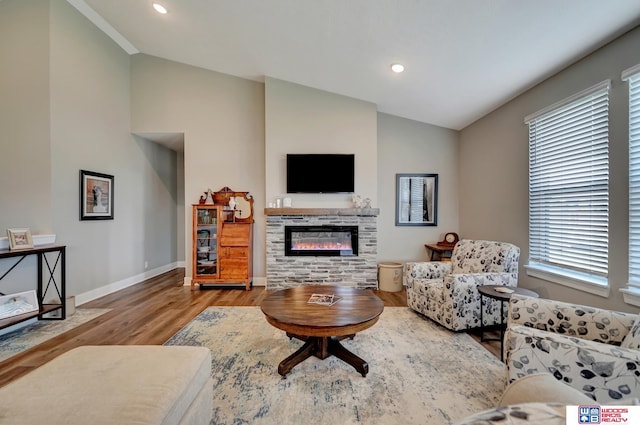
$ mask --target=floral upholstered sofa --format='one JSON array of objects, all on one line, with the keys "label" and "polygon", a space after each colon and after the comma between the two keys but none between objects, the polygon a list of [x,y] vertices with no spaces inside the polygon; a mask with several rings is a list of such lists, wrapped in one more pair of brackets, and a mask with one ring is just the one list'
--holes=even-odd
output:
[{"label": "floral upholstered sofa", "polygon": [[[481,300],[477,287],[483,285],[517,286],[518,278],[518,266],[520,251],[518,247],[509,243],[479,240],[462,240],[454,247],[450,262],[410,262],[406,264],[404,283],[406,287],[408,307],[428,317],[449,329],[456,331],[480,327],[480,312]],[[482,303],[484,307],[483,318],[486,326],[501,323],[501,307],[499,301],[485,298]]]},{"label": "floral upholstered sofa", "polygon": [[551,374],[558,380],[580,391],[600,404],[620,403],[621,399],[640,398],[640,322],[638,315],[549,300],[521,296],[514,294],[509,303],[508,324],[504,341],[504,351],[509,383],[527,375],[543,372]]}]

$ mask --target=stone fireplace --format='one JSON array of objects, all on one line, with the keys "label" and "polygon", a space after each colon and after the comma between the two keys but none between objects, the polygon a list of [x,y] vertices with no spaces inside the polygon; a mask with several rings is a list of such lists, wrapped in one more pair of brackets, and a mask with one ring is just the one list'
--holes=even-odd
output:
[{"label": "stone fireplace", "polygon": [[311,284],[324,285],[338,285],[366,289],[377,289],[377,217],[380,209],[364,209],[342,208],[331,209],[303,208],[266,208],[265,212],[267,225],[266,246],[266,267],[267,289],[281,289]]}]

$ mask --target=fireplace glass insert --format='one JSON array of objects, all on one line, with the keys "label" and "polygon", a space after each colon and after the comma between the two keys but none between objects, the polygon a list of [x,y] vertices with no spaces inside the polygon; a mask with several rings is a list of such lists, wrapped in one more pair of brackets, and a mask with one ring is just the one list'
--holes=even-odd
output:
[{"label": "fireplace glass insert", "polygon": [[358,256],[358,226],[285,226],[285,256]]}]

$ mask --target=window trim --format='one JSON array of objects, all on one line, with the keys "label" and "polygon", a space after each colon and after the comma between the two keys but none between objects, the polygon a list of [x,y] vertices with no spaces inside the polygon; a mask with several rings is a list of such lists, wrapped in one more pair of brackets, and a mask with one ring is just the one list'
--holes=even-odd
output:
[{"label": "window trim", "polygon": [[[548,264],[544,264],[528,259],[528,264],[523,265],[528,276],[538,278],[546,281],[603,297],[608,299],[611,289],[608,275],[599,277],[561,267],[557,267]],[[570,96],[531,114],[527,115],[524,119],[525,124],[529,125],[530,122],[541,118],[545,115],[553,112],[585,97],[593,94],[599,91],[606,90],[608,97],[611,86],[611,80],[607,79]],[[528,189],[530,186],[530,181],[528,181]],[[530,205],[527,210],[530,212]],[[527,232],[529,236],[530,228]],[[609,128],[606,133],[609,134]]]},{"label": "window trim", "polygon": [[544,108],[525,117],[524,121],[526,125],[531,121],[535,120],[548,113],[560,108],[584,97],[592,94],[603,89],[610,90],[611,86],[611,80],[608,79],[583,90],[566,98]]},{"label": "window trim", "polygon": [[624,288],[618,289],[623,295],[623,299],[625,303],[636,306],[640,306],[640,289],[633,286],[629,286],[627,283],[628,286]]},{"label": "window trim", "polygon": [[[639,284],[628,281],[626,287],[618,289],[623,295],[623,299],[625,303],[636,306],[640,306],[640,286]],[[629,80],[633,78],[640,77],[640,63],[625,70],[621,74],[622,81],[627,82],[630,95],[631,88]],[[630,141],[631,122],[629,120],[628,137],[628,142],[629,162],[631,161],[630,146],[631,139]],[[628,256],[631,256],[631,230],[629,225],[628,231],[630,239]],[[631,98],[629,98],[628,110],[629,118],[631,115]],[[631,264],[629,261],[628,268],[628,275],[631,276]],[[631,217],[631,202],[629,208],[629,217]],[[629,173],[631,177],[631,166],[629,166]],[[631,184],[629,187],[629,191],[631,191]]]},{"label": "window trim", "polygon": [[640,64],[637,64],[625,70],[621,73],[621,77],[622,81],[626,81],[635,76],[635,75],[640,73]]},{"label": "window trim", "polygon": [[611,288],[608,283],[608,279],[604,278],[606,282],[605,284],[597,283],[593,280],[582,276],[579,272],[573,273],[565,269],[557,268],[530,261],[524,267],[528,276],[538,278],[546,281],[603,297],[608,299]]}]

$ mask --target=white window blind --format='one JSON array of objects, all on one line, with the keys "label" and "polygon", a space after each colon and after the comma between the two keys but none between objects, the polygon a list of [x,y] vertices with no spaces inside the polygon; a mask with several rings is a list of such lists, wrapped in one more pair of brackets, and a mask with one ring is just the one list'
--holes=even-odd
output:
[{"label": "white window blind", "polygon": [[526,118],[529,135],[529,264],[549,268],[555,273],[600,285],[607,285],[608,266],[609,154],[608,129],[608,80]]},{"label": "white window blind", "polygon": [[640,69],[636,69],[634,74],[627,77],[629,86],[629,286],[640,289]]},{"label": "white window blind", "polygon": [[405,222],[424,222],[424,200],[425,196],[423,190],[425,183],[425,179],[422,177],[412,177],[407,179],[401,179],[400,181],[401,205],[399,215],[400,213],[400,221]]}]

